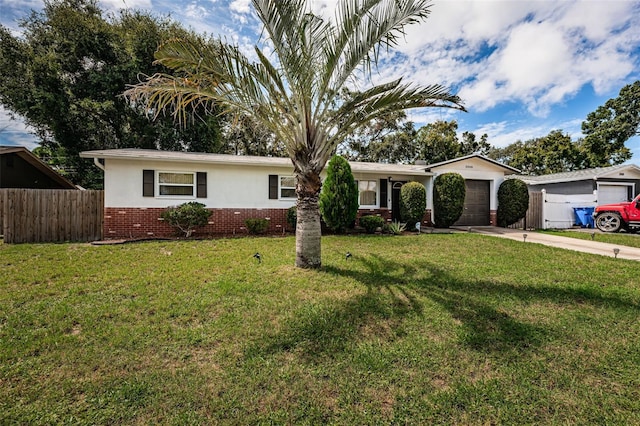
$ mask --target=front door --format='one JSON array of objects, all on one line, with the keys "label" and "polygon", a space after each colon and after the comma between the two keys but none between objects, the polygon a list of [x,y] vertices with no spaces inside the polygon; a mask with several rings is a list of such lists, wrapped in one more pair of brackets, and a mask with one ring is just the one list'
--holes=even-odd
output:
[{"label": "front door", "polygon": [[392,212],[392,220],[400,222],[401,221],[400,212],[400,194],[401,188],[407,181],[394,181],[392,185],[392,206],[391,204]]}]

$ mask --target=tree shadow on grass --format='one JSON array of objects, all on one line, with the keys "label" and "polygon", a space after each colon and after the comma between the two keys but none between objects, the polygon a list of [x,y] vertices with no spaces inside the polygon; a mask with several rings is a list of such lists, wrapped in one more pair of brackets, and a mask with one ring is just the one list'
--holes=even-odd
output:
[{"label": "tree shadow on grass", "polygon": [[531,323],[517,318],[497,305],[503,298],[518,299],[525,303],[541,302],[572,305],[589,304],[595,306],[639,310],[637,304],[606,294],[596,288],[582,288],[572,289],[564,287],[519,285],[510,283],[464,280],[427,261],[414,262],[410,264],[376,255],[367,255],[341,265],[326,265],[320,273],[326,274],[329,280],[336,276],[351,278],[366,287],[366,292],[344,301],[336,300],[308,304],[293,314],[279,332],[265,338],[250,348],[247,354],[271,354],[284,351],[294,351],[310,358],[332,356],[343,351],[356,340],[370,338],[392,340],[401,335],[403,322],[409,316],[425,317],[423,300],[430,300],[441,306],[461,324],[460,342],[475,350],[488,353],[514,352],[521,354],[533,350],[549,339],[551,334],[560,333],[551,326]]}]

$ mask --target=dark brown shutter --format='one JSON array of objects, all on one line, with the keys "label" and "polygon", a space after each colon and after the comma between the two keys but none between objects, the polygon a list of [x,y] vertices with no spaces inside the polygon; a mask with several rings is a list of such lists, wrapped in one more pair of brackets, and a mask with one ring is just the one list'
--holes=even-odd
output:
[{"label": "dark brown shutter", "polygon": [[278,199],[278,175],[269,175],[269,199]]},{"label": "dark brown shutter", "polygon": [[197,172],[197,198],[206,198],[207,196],[207,173],[205,172]]},{"label": "dark brown shutter", "polygon": [[388,184],[387,179],[381,179],[379,180],[380,190],[380,208],[387,208],[388,206]]},{"label": "dark brown shutter", "polygon": [[154,177],[155,173],[154,170],[143,170],[143,197],[154,197]]}]

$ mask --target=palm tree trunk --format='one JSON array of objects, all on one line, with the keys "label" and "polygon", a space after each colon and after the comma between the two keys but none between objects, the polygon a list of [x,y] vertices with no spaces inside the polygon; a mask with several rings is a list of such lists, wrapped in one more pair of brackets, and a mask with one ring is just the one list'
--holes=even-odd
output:
[{"label": "palm tree trunk", "polygon": [[320,174],[315,171],[308,171],[305,173],[296,173],[297,185],[296,184],[297,202],[296,248],[296,259],[295,266],[302,268],[320,268],[321,264],[321,230],[319,206],[318,202],[321,185]]}]

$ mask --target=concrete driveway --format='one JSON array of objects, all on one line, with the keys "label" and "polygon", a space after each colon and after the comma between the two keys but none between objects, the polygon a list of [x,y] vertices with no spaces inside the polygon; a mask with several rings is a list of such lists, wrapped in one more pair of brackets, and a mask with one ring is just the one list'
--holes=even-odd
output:
[{"label": "concrete driveway", "polygon": [[[619,249],[617,256],[619,258],[640,261],[640,248],[631,247],[594,241],[557,236],[533,231],[528,231],[509,229],[494,227],[471,227],[470,232],[472,232],[529,243],[536,243],[571,250],[601,255],[611,257],[615,257],[614,249]],[[469,231],[469,228],[457,228],[463,230]],[[594,232],[599,233],[599,231],[589,230],[589,233]],[[526,233],[526,240],[524,236]]]}]

